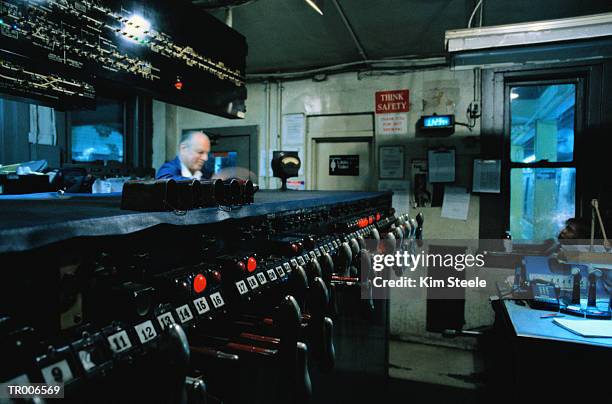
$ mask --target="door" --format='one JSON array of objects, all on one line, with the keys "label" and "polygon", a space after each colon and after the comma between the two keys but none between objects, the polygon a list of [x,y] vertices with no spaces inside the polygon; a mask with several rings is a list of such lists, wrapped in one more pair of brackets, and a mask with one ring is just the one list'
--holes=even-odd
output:
[{"label": "door", "polygon": [[314,183],[314,190],[343,190],[366,191],[371,189],[372,174],[370,169],[374,166],[370,156],[373,156],[371,139],[362,140],[314,139],[315,154],[314,159],[315,174]]}]

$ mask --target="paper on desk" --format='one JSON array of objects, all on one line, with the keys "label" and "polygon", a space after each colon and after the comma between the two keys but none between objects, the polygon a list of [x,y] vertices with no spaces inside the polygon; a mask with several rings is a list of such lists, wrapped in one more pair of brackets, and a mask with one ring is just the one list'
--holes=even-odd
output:
[{"label": "paper on desk", "polygon": [[571,332],[584,337],[589,337],[612,338],[612,320],[589,320],[591,319],[583,320],[561,319],[554,319],[553,323]]},{"label": "paper on desk", "polygon": [[445,186],[444,196],[441,217],[460,220],[467,220],[470,200],[470,195],[464,187],[449,186]]}]

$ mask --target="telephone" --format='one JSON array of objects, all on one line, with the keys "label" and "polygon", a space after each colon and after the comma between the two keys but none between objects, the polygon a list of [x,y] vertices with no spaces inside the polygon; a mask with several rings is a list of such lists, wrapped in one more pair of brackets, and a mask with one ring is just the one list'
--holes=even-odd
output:
[{"label": "telephone", "polygon": [[530,282],[529,287],[531,294],[530,298],[528,301],[529,306],[534,309],[543,310],[557,311],[560,309],[559,298],[559,289],[555,284],[537,279]]}]

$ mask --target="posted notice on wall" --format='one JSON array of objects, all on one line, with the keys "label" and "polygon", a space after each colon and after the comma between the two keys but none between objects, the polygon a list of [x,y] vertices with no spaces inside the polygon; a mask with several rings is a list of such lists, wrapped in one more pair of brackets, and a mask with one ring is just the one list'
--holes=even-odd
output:
[{"label": "posted notice on wall", "polygon": [[403,90],[380,91],[375,93],[376,135],[391,134],[408,134],[408,117],[407,113],[409,110],[409,89],[401,89]]},{"label": "posted notice on wall", "polygon": [[465,187],[459,187],[446,185],[444,191],[444,196],[442,208],[441,217],[446,218],[460,220],[467,220],[470,200],[470,195]]},{"label": "posted notice on wall", "polygon": [[404,150],[403,146],[388,146],[386,147],[380,147],[379,152],[379,177],[382,179],[403,179],[404,175]]},{"label": "posted notice on wall", "polygon": [[287,114],[283,115],[282,120],[281,142],[283,148],[294,146],[303,146],[304,142],[305,128],[305,115],[301,113],[296,113],[292,114]]},{"label": "posted notice on wall", "polygon": [[440,150],[428,150],[428,165],[429,181],[430,183],[443,182],[455,182],[455,149],[446,150],[442,149]]},{"label": "posted notice on wall", "polygon": [[475,159],[473,165],[473,192],[492,193],[500,193],[501,162],[500,160],[493,160]]},{"label": "posted notice on wall", "polygon": [[378,180],[378,191],[393,191],[392,202],[392,206],[396,208],[399,212],[404,213],[408,213],[410,209],[411,202],[410,195],[410,182],[406,180]]}]

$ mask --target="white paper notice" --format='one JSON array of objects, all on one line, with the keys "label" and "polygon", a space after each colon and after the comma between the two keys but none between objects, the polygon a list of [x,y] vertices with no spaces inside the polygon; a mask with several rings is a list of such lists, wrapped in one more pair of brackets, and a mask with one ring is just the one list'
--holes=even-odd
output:
[{"label": "white paper notice", "polygon": [[378,191],[393,191],[392,204],[400,213],[408,213],[410,208],[410,182],[406,180],[378,180]]},{"label": "white paper notice", "polygon": [[379,157],[380,170],[379,174],[380,178],[404,178],[404,150],[402,146],[393,146],[391,147],[381,147],[380,150],[380,159]]},{"label": "white paper notice", "polygon": [[444,196],[441,216],[445,218],[460,220],[467,220],[469,208],[470,197],[470,193],[468,193],[466,188],[453,186],[445,186]]},{"label": "white paper notice", "polygon": [[297,114],[285,114],[282,118],[282,132],[281,141],[283,150],[287,150],[287,147],[296,146],[303,146],[304,142],[305,128],[305,118],[304,114],[299,113]]},{"label": "white paper notice", "polygon": [[408,118],[407,113],[385,113],[383,114],[376,114],[376,134],[380,135],[387,134],[407,134],[408,130]]},{"label": "white paper notice", "polygon": [[428,155],[429,181],[430,183],[441,182],[455,182],[455,149],[441,151],[435,150],[429,150]]},{"label": "white paper notice", "polygon": [[489,160],[475,159],[473,167],[473,184],[472,188],[473,192],[494,193],[500,193],[500,184],[501,162],[500,160]]}]

